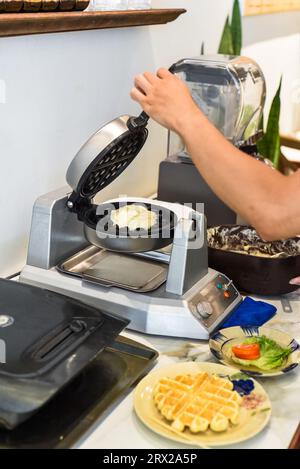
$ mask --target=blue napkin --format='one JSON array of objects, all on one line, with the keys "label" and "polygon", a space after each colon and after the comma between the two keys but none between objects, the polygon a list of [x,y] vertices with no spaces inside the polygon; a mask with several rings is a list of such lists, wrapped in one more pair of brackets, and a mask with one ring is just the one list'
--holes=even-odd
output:
[{"label": "blue napkin", "polygon": [[272,318],[276,314],[277,308],[270,304],[266,303],[262,301],[256,301],[248,297],[246,297],[239,307],[235,310],[229,318],[222,326],[222,328],[237,326],[255,326],[260,327]]}]

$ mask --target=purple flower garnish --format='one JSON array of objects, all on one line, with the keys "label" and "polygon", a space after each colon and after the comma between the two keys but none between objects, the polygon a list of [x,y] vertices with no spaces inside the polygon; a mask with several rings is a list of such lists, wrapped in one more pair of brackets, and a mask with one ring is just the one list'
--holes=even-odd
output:
[{"label": "purple flower garnish", "polygon": [[242,379],[238,380],[232,380],[232,381],[234,388],[232,388],[242,396],[245,396],[250,395],[254,388],[255,387],[253,381],[250,379]]}]

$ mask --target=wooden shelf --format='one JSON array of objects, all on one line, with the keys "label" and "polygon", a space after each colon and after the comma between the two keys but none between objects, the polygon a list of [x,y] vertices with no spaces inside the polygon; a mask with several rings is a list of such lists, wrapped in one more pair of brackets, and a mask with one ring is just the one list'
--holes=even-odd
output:
[{"label": "wooden shelf", "polygon": [[295,136],[297,135],[291,135],[293,134],[287,135],[287,134],[285,135],[281,135],[281,145],[296,149],[300,150],[300,139]]},{"label": "wooden shelf", "polygon": [[184,9],[152,9],[150,10],[113,11],[103,12],[98,11],[74,12],[33,13],[4,13],[0,14],[0,37],[62,32],[99,29],[116,28],[163,24],[176,20],[182,14],[187,11]]},{"label": "wooden shelf", "polygon": [[296,10],[300,10],[300,0],[267,0],[269,1],[261,0],[244,0],[244,15],[256,15],[263,14],[276,13]]}]

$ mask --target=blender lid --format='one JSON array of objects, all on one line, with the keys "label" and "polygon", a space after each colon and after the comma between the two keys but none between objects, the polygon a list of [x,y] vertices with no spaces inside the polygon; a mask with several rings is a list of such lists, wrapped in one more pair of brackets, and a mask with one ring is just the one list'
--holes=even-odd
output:
[{"label": "blender lid", "polygon": [[[175,73],[186,82],[196,103],[205,115],[228,140],[239,147],[248,143],[254,143],[261,137],[261,117],[265,103],[266,87],[263,72],[257,63],[249,58],[241,56],[220,55],[203,55],[198,57],[181,59],[175,66]],[[174,134],[174,146],[171,141],[168,148],[175,153],[185,151],[183,142]]]},{"label": "blender lid", "polygon": [[82,147],[72,161],[67,171],[66,179],[78,198],[91,200],[99,191],[103,189],[116,179],[128,166],[140,152],[146,141],[148,135],[148,131],[144,125],[138,125],[134,128],[129,125],[132,119],[130,116],[124,115],[110,122],[96,132]]}]

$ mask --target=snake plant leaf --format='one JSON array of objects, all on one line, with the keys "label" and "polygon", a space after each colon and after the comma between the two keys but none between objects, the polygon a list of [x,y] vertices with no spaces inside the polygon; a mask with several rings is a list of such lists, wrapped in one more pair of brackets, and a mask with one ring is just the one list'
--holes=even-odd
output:
[{"label": "snake plant leaf", "polygon": [[229,19],[229,15],[226,20],[221,39],[218,52],[220,54],[230,55],[234,55],[234,51],[233,44],[232,33]]},{"label": "snake plant leaf", "polygon": [[242,43],[242,23],[240,5],[239,0],[234,0],[234,2],[231,23],[231,30],[233,49],[233,53],[238,56],[241,55]]},{"label": "snake plant leaf", "polygon": [[267,127],[264,137],[258,142],[258,149],[261,155],[271,160],[277,169],[279,165],[280,155],[280,133],[279,124],[281,108],[281,98],[280,98],[282,83],[282,78],[281,78],[279,86],[275,96],[272,103],[270,111],[268,120]]}]

